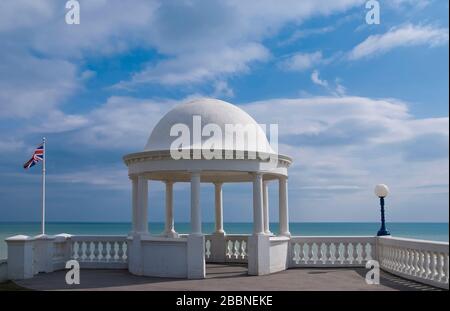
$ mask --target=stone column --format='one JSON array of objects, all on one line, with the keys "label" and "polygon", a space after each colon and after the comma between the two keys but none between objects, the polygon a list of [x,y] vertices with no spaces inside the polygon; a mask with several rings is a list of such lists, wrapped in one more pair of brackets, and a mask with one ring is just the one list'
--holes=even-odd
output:
[{"label": "stone column", "polygon": [[288,186],[287,177],[283,176],[279,178],[279,222],[280,230],[279,234],[283,236],[290,236],[289,227],[288,204]]},{"label": "stone column", "polygon": [[200,279],[205,278],[206,269],[205,260],[205,240],[202,234],[201,214],[200,205],[200,184],[201,178],[200,171],[191,172],[191,232],[187,239],[187,275],[188,279]]},{"label": "stone column", "polygon": [[195,171],[191,173],[191,233],[195,235],[202,235],[201,213],[200,206],[200,171]]},{"label": "stone column", "polygon": [[148,234],[148,180],[143,176],[138,176],[137,181],[137,225],[136,232],[141,233]]},{"label": "stone column", "polygon": [[271,234],[270,230],[269,213],[269,200],[268,185],[268,181],[264,181],[263,184],[263,206],[264,226],[264,233],[269,235]]},{"label": "stone column", "polygon": [[166,214],[165,223],[165,230],[164,235],[168,237],[178,237],[178,235],[174,228],[173,204],[173,184],[175,184],[171,181],[165,181],[166,188],[165,201],[165,210]]},{"label": "stone column", "polygon": [[216,182],[215,184],[214,182],[215,190],[215,234],[224,235],[225,233],[223,227],[223,204],[222,187],[222,183],[218,182]]},{"label": "stone column", "polygon": [[258,235],[264,234],[263,215],[263,178],[262,173],[254,173],[253,188],[253,234]]},{"label": "stone column", "polygon": [[132,207],[132,234],[136,232],[137,232],[137,228],[138,216],[137,218],[138,212],[138,178],[135,176],[130,176],[131,183],[131,187]]}]

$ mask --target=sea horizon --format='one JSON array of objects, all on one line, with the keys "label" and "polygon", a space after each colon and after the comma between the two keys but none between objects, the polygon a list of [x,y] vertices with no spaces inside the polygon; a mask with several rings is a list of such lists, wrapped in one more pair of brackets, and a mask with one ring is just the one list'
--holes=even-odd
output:
[{"label": "sea horizon", "polygon": [[[378,222],[290,222],[290,231],[292,235],[309,236],[375,236],[380,226]],[[129,233],[131,229],[131,222],[96,222],[52,221],[46,223],[46,233],[51,235],[56,234],[63,233],[83,235],[125,235]],[[445,242],[449,241],[449,222],[391,222],[386,225],[392,236],[399,237],[428,240]],[[7,248],[4,239],[10,236],[21,234],[33,236],[40,234],[41,227],[39,222],[27,221],[22,222],[16,221],[0,222],[0,259],[7,259]],[[225,232],[229,234],[251,234],[253,225],[251,222],[225,222],[224,225]],[[149,233],[159,235],[164,229],[164,222],[149,222]],[[190,229],[190,222],[176,222],[175,227],[176,231],[180,233],[189,233]],[[204,222],[202,227],[205,234],[213,233],[215,224],[212,222]],[[276,234],[278,230],[278,223],[271,223],[270,226],[272,232]]]}]

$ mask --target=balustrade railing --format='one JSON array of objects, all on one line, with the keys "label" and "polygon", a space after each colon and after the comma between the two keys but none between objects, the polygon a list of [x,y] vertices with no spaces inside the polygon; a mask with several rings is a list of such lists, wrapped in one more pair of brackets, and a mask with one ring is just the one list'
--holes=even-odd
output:
[{"label": "balustrade railing", "polygon": [[72,258],[78,261],[82,267],[89,268],[100,268],[104,267],[113,268],[119,268],[126,267],[128,258],[127,241],[125,236],[72,236],[70,240],[72,244],[71,250]]},{"label": "balustrade railing", "polygon": [[290,243],[290,267],[310,267],[365,266],[366,262],[375,257],[375,249],[376,239],[373,237],[333,237],[320,236],[316,237],[292,237]]},{"label": "balustrade railing", "polygon": [[429,241],[408,239],[387,237],[383,237],[378,240],[378,244],[379,260],[381,268],[389,272],[408,279],[435,286],[448,289],[449,287],[449,247],[448,243]]},{"label": "balustrade railing", "polygon": [[[214,251],[223,252],[221,258],[223,258],[225,263],[231,262],[246,263],[248,259],[247,235],[225,235],[222,240],[213,239],[209,234],[205,238],[205,257],[207,261],[214,255],[213,253]],[[221,247],[214,247],[213,243],[220,243]]]},{"label": "balustrade railing", "polygon": [[[364,267],[367,261],[374,259],[378,261],[381,269],[405,278],[442,288],[449,288],[449,243],[389,237],[333,236],[297,237],[290,238],[288,254],[289,258],[289,268],[300,267]],[[52,260],[54,267],[63,268],[63,265],[68,258],[77,260],[83,268],[126,268],[128,260],[127,236],[86,236],[78,235],[76,236],[60,236],[53,240]],[[227,235],[223,236],[205,235],[205,257],[213,262],[231,262],[246,263],[248,259],[248,235]]]},{"label": "balustrade railing", "polygon": [[242,235],[229,235],[225,237],[225,262],[239,262],[243,263],[248,261],[247,239],[249,237]]}]

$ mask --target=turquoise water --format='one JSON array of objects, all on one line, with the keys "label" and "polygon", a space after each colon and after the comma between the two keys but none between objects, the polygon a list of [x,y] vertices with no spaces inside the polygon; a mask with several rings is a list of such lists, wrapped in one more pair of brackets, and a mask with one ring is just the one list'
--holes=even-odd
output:
[{"label": "turquoise water", "polygon": [[[290,223],[290,230],[292,235],[313,236],[324,236],[329,235],[338,236],[375,235],[379,228],[379,223]],[[440,241],[449,241],[449,228],[448,223],[389,223],[387,226],[393,236]],[[131,223],[64,223],[47,223],[47,234],[67,233],[71,234],[116,235],[125,235],[130,231]],[[40,223],[0,223],[0,259],[7,257],[5,238],[16,234],[35,235],[40,233]],[[225,223],[224,228],[227,233],[234,234],[248,234],[252,232],[252,223]],[[164,223],[149,223],[149,229],[151,233],[157,234],[163,231]],[[176,223],[176,230],[180,233],[188,233],[190,230],[190,223]],[[209,233],[214,231],[214,223],[203,223],[203,232]],[[274,223],[270,227],[275,234],[278,230],[278,224]]]}]

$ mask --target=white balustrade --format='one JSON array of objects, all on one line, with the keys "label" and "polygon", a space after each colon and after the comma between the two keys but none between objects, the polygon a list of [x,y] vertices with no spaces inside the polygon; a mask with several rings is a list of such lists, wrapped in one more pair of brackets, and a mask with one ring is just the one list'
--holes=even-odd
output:
[{"label": "white balustrade", "polygon": [[128,259],[127,252],[127,241],[125,236],[73,236],[70,238],[72,245],[72,255],[71,257],[79,262],[81,267],[88,268],[126,268]]},{"label": "white balustrade", "polygon": [[290,267],[325,267],[348,266],[365,266],[366,262],[374,257],[376,239],[373,237],[335,237],[320,236],[316,237],[292,237],[290,243]]},{"label": "white balustrade", "polygon": [[212,253],[211,251],[211,247],[212,243],[210,239],[206,239],[205,244],[205,257],[207,261],[210,257],[211,258]]},{"label": "white balustrade", "polygon": [[449,243],[430,241],[409,239],[388,237],[383,237],[378,240],[379,261],[381,268],[393,274],[409,279],[434,286],[447,289],[449,288]]},{"label": "white balustrade", "polygon": [[[214,257],[218,257],[212,252],[223,252],[222,258],[224,258],[224,262],[238,262],[243,263],[247,262],[247,241],[248,235],[228,235],[222,236],[223,240],[218,241],[213,239],[211,235],[205,235],[205,257],[206,261]],[[214,247],[213,243],[218,243],[219,247]],[[222,245],[222,247],[219,246]]]},{"label": "white balustrade", "polygon": [[247,236],[239,235],[226,235],[225,238],[225,262],[247,262],[248,258],[247,257]]}]

